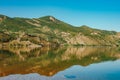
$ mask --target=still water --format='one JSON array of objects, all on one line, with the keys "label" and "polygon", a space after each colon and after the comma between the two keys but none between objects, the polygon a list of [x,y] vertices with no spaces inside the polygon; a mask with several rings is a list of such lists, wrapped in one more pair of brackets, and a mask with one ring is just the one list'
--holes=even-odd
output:
[{"label": "still water", "polygon": [[52,48],[46,47],[48,48],[36,48],[38,49],[30,48],[6,48],[0,49],[0,80],[120,80],[120,50],[119,48],[105,47],[66,47]]}]

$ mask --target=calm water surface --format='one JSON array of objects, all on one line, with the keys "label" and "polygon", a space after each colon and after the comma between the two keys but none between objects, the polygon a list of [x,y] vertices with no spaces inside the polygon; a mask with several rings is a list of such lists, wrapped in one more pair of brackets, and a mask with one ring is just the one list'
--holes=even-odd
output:
[{"label": "calm water surface", "polygon": [[48,48],[39,48],[35,49],[31,48],[9,48],[0,49],[0,80],[120,80],[120,49],[116,48],[106,47],[64,47],[54,48],[50,48],[46,47]]}]

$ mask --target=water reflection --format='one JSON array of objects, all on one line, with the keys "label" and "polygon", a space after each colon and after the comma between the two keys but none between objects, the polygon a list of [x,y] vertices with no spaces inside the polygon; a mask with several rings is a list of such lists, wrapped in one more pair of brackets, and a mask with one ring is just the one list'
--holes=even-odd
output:
[{"label": "water reflection", "polygon": [[[5,76],[13,74],[22,74],[35,73],[39,73],[40,75],[51,76],[55,75],[58,72],[66,69],[74,65],[88,66],[89,65],[95,63],[99,63],[105,61],[112,61],[116,60],[120,58],[120,53],[119,49],[115,48],[107,47],[61,47],[52,49],[48,47],[46,48],[36,48],[38,49],[30,48],[17,48],[1,49],[0,52],[0,76]],[[72,76],[64,75],[69,78],[73,78],[76,76]]]}]

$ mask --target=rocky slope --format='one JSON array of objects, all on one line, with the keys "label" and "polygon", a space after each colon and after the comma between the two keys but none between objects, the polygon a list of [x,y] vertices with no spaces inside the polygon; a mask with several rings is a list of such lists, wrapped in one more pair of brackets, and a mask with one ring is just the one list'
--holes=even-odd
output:
[{"label": "rocky slope", "polygon": [[0,15],[0,41],[1,45],[0,46],[7,46],[5,45],[21,47],[26,46],[51,46],[68,45],[74,45],[78,46],[87,45],[102,45],[119,46],[120,44],[120,33],[114,31],[110,31],[94,29],[84,25],[79,27],[76,27],[59,20],[51,16],[47,16],[39,18],[31,18],[33,19],[27,18],[22,18],[16,17],[12,18],[4,15]]}]

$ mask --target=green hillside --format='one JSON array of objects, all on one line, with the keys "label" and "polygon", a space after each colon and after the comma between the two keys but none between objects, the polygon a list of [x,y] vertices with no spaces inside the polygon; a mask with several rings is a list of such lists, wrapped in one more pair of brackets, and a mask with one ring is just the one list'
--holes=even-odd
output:
[{"label": "green hillside", "polygon": [[68,45],[99,45],[119,46],[120,42],[120,33],[114,31],[110,31],[95,29],[89,27],[84,25],[80,27],[76,27],[66,23],[57,19],[52,16],[46,16],[39,18],[24,18],[16,17],[12,18],[4,15],[0,15],[0,43],[1,43],[6,46],[6,45],[10,46],[12,46],[10,45],[19,47],[32,45],[41,46],[51,46]]}]

